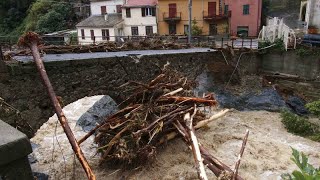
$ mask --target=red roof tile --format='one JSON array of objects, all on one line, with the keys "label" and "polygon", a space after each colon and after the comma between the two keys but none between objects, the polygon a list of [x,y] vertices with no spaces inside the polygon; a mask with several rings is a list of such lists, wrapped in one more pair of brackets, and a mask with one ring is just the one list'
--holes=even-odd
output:
[{"label": "red roof tile", "polygon": [[129,7],[142,6],[156,6],[157,4],[157,0],[126,0],[126,3],[124,5],[125,7]]}]

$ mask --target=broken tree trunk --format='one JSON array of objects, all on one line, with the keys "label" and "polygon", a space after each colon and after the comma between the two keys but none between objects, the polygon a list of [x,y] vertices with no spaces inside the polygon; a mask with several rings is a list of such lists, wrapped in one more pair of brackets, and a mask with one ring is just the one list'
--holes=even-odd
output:
[{"label": "broken tree trunk", "polygon": [[22,45],[27,46],[31,49],[33,57],[37,67],[38,72],[39,72],[45,86],[52,102],[61,125],[72,147],[72,148],[80,162],[87,175],[88,179],[92,180],[96,179],[85,157],[84,156],[82,151],[74,136],[70,127],[69,127],[67,119],[64,114],[61,106],[55,93],[48,76],[41,58],[40,57],[38,46],[39,40],[40,40],[38,34],[32,32],[28,32],[23,36],[19,39],[19,44]]},{"label": "broken tree trunk", "polygon": [[[208,150],[207,150],[201,145],[199,145],[199,147],[201,154],[202,158],[204,159],[203,162],[207,168],[208,167],[218,178],[223,172],[227,172],[233,174],[235,174],[234,173],[231,168],[226,165],[210,154]],[[188,145],[192,142],[191,141],[189,134],[187,132],[186,128],[178,121],[176,121],[175,124],[175,126],[178,131]],[[236,177],[236,180],[243,180],[238,174],[234,177]]]},{"label": "broken tree trunk", "polygon": [[244,137],[240,152],[238,158],[237,162],[236,162],[234,174],[233,173],[232,179],[235,180],[237,175],[238,175],[238,170],[240,166],[241,159],[243,155],[244,151],[248,138],[249,134],[249,130],[247,130],[246,133],[245,137]]},{"label": "broken tree trunk", "polygon": [[208,179],[206,174],[202,158],[200,150],[198,141],[196,136],[194,130],[192,123],[193,123],[193,118],[196,113],[197,109],[195,108],[192,116],[190,116],[190,113],[187,113],[184,117],[185,122],[187,127],[191,142],[191,145],[193,154],[196,165],[197,173],[198,171],[198,176],[200,180],[206,180]]}]

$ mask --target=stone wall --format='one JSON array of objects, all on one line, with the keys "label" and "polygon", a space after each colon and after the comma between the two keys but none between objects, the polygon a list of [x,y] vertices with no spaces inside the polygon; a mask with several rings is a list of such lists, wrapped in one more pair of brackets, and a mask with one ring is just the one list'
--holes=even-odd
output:
[{"label": "stone wall", "polygon": [[[118,57],[102,59],[93,59],[51,62],[45,63],[46,68],[57,95],[60,96],[64,106],[86,96],[103,95],[110,95],[115,101],[120,102],[124,97],[121,89],[116,88],[130,80],[146,82],[159,74],[163,65],[169,62],[171,67],[183,73],[190,78],[194,79],[203,72],[211,73],[215,84],[225,84],[229,79],[237,63],[238,57],[232,57],[230,52],[224,51],[224,57],[220,51],[214,52],[144,56],[139,59],[127,57]],[[36,69],[34,63],[12,63],[5,65],[0,63],[0,119],[12,125],[18,125],[19,128],[31,138],[36,130],[54,114],[49,98]],[[243,55],[231,82],[235,83],[239,81],[239,74],[256,74],[262,71],[277,71],[281,73],[297,74],[303,77],[317,79],[313,82],[292,81],[277,79],[271,81],[281,85],[285,88],[291,88],[299,90],[302,94],[313,99],[320,99],[320,65],[318,57],[298,57],[293,52],[281,53],[274,53],[259,55],[252,53],[247,53]]]},{"label": "stone wall", "polygon": [[[94,59],[45,63],[46,69],[57,95],[61,96],[64,106],[86,96],[101,95],[109,95],[118,102],[122,100],[121,93],[121,89],[117,89],[117,87],[131,80],[146,82],[159,74],[163,65],[168,62],[176,69],[191,78],[195,78],[199,74],[204,71],[210,71],[215,74],[214,77],[219,81],[223,82],[229,77],[233,70],[232,66],[226,64],[220,52],[205,52],[207,53],[187,54],[178,54],[164,55],[144,56],[139,59],[133,59],[128,57],[101,59]],[[46,91],[42,84],[41,80],[37,71],[33,63],[23,64],[17,63],[7,65],[9,70],[8,77],[4,79],[0,82],[0,96],[7,103],[15,108],[8,109],[0,106],[0,118],[9,123],[14,124],[20,121],[19,125],[25,125],[27,121],[34,130],[33,131],[25,127],[20,127],[29,137],[33,135],[36,130],[54,114],[54,112]],[[16,109],[20,112],[18,115]],[[221,68],[214,68],[217,66]]]}]

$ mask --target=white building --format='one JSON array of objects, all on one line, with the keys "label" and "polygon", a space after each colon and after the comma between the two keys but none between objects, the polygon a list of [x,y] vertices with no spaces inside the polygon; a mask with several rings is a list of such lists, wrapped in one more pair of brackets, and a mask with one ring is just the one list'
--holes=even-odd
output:
[{"label": "white building", "polygon": [[315,34],[320,34],[320,0],[306,0],[308,1],[303,1],[301,2],[300,15],[300,20],[304,22],[305,22],[305,29],[306,33]]},{"label": "white building", "polygon": [[88,18],[82,21],[76,25],[77,29],[78,39],[79,44],[83,44],[83,45],[87,44],[100,43],[108,41],[116,41],[116,36],[120,36],[124,35],[123,30],[122,23],[123,21],[121,13],[121,8],[123,4],[123,0],[91,0],[90,9],[91,7],[91,16]]},{"label": "white building", "polygon": [[124,34],[127,36],[145,36],[154,34],[158,32],[157,26],[156,11],[157,0],[127,0],[122,9],[122,16],[124,20],[123,25],[124,30]]},{"label": "white building", "polygon": [[116,41],[116,36],[121,36],[123,35],[122,24],[122,15],[118,13],[111,13],[113,14],[98,15],[94,15],[82,21],[76,25],[78,34],[78,40],[79,44],[84,44],[82,45],[100,43],[108,41]]},{"label": "white building", "polygon": [[103,15],[107,13],[121,13],[121,8],[122,6],[125,2],[125,0],[91,0],[90,3],[91,15]]}]

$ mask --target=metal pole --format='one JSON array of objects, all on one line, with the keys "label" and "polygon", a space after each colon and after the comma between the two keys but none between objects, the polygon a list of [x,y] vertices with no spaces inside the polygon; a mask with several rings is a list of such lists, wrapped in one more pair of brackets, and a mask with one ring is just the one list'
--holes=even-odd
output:
[{"label": "metal pole", "polygon": [[191,35],[192,29],[191,31],[192,27],[191,24],[192,26],[191,20],[192,22],[192,0],[189,0],[189,6],[188,4],[189,10],[189,21],[188,36],[188,41],[189,45],[191,42],[191,38],[192,34]]}]

